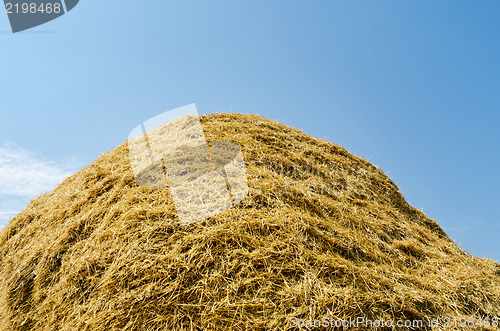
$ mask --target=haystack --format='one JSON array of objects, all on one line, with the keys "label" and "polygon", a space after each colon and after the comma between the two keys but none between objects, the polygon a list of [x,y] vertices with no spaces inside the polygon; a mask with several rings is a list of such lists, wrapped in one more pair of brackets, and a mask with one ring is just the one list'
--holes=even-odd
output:
[{"label": "haystack", "polygon": [[[68,178],[53,191],[37,198],[0,232],[0,330],[287,330],[299,325],[312,329],[369,330],[370,326],[360,325],[335,328],[334,322],[363,318],[367,321],[385,321],[383,330],[430,330],[429,320],[440,319],[434,330],[496,330],[491,324],[500,314],[500,265],[493,261],[475,257],[461,250],[436,222],[408,204],[394,183],[378,168],[332,143],[311,137],[295,129],[254,115],[218,114],[201,117],[207,141],[235,141],[242,149],[249,189],[246,197],[232,208],[204,220],[181,226],[170,190],[137,186],[130,165],[126,143],[99,158],[91,165]],[[397,321],[422,320],[425,324],[397,327]],[[318,320],[329,325],[324,328],[317,324]]]}]

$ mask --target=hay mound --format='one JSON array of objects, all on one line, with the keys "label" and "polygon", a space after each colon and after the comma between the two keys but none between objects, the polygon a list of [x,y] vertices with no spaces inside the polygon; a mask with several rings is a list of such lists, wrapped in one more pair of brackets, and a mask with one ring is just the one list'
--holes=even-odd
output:
[{"label": "hay mound", "polygon": [[[407,204],[398,189],[384,173],[366,161],[329,142],[313,138],[287,126],[253,115],[221,114],[201,117],[208,141],[233,141],[241,146],[245,162],[249,189],[248,196],[233,208],[208,219],[185,226],[179,224],[170,191],[137,186],[129,164],[127,144],[123,144],[66,180],[55,190],[36,199],[0,233],[0,330],[284,330],[293,327],[291,321],[320,319],[326,317],[336,320],[362,317],[373,320],[412,320],[434,318],[491,318],[500,315],[500,265],[493,261],[474,257],[460,250],[435,222]],[[491,330],[483,327],[443,327],[435,330]],[[426,325],[412,329],[430,330]]]}]

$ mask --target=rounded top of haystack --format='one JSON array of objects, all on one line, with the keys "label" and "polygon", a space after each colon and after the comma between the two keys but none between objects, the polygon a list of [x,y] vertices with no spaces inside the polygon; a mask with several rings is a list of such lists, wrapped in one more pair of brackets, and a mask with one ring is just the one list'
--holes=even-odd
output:
[{"label": "rounded top of haystack", "polygon": [[301,131],[256,115],[215,114],[200,116],[207,142],[232,142],[239,146],[244,165],[247,189],[241,200],[209,217],[186,225],[181,225],[173,189],[139,186],[130,163],[129,144],[123,144],[67,179],[53,191],[37,198],[0,232],[0,330],[59,330],[63,329],[96,330],[114,329],[157,330],[205,329],[210,330],[280,330],[290,328],[292,322],[329,318],[333,321],[351,318],[395,320],[455,317],[492,317],[500,315],[500,267],[496,262],[471,256],[458,248],[437,223],[408,204],[394,183],[378,168],[332,143],[306,135]]}]

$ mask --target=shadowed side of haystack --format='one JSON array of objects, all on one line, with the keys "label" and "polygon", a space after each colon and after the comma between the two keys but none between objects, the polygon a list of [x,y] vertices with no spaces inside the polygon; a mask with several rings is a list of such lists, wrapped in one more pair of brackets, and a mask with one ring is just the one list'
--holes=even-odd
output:
[{"label": "shadowed side of haystack", "polygon": [[[170,190],[138,186],[129,164],[127,143],[118,147],[66,180],[55,190],[36,199],[0,233],[0,330],[287,330],[293,322],[329,318],[334,321],[360,317],[373,320],[425,320],[432,318],[490,318],[500,315],[500,267],[494,261],[476,258],[460,250],[435,222],[407,204],[394,183],[379,169],[333,144],[310,136],[281,124],[253,115],[222,114],[203,116],[202,121],[207,141],[237,142],[242,151],[248,182],[248,196],[230,209],[208,219],[185,226],[180,225]],[[454,329],[489,330],[494,328],[460,327]],[[423,325],[413,329],[430,330]]]}]

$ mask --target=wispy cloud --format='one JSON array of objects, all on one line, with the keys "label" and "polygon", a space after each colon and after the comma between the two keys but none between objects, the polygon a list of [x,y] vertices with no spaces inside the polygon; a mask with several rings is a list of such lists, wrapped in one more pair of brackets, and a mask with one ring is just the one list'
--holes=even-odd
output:
[{"label": "wispy cloud", "polygon": [[77,161],[58,162],[39,157],[19,146],[11,143],[0,145],[0,201],[0,228],[10,219],[20,211],[20,205],[24,205],[25,202],[35,198],[41,194],[48,192],[58,185],[63,179],[75,172],[79,165]]},{"label": "wispy cloud", "polygon": [[14,195],[28,197],[32,197],[51,190],[65,178],[73,173],[75,166],[75,162],[69,162],[64,164],[60,164],[54,161],[38,158],[31,153],[20,147],[14,144],[11,143],[0,146],[0,195]]}]

